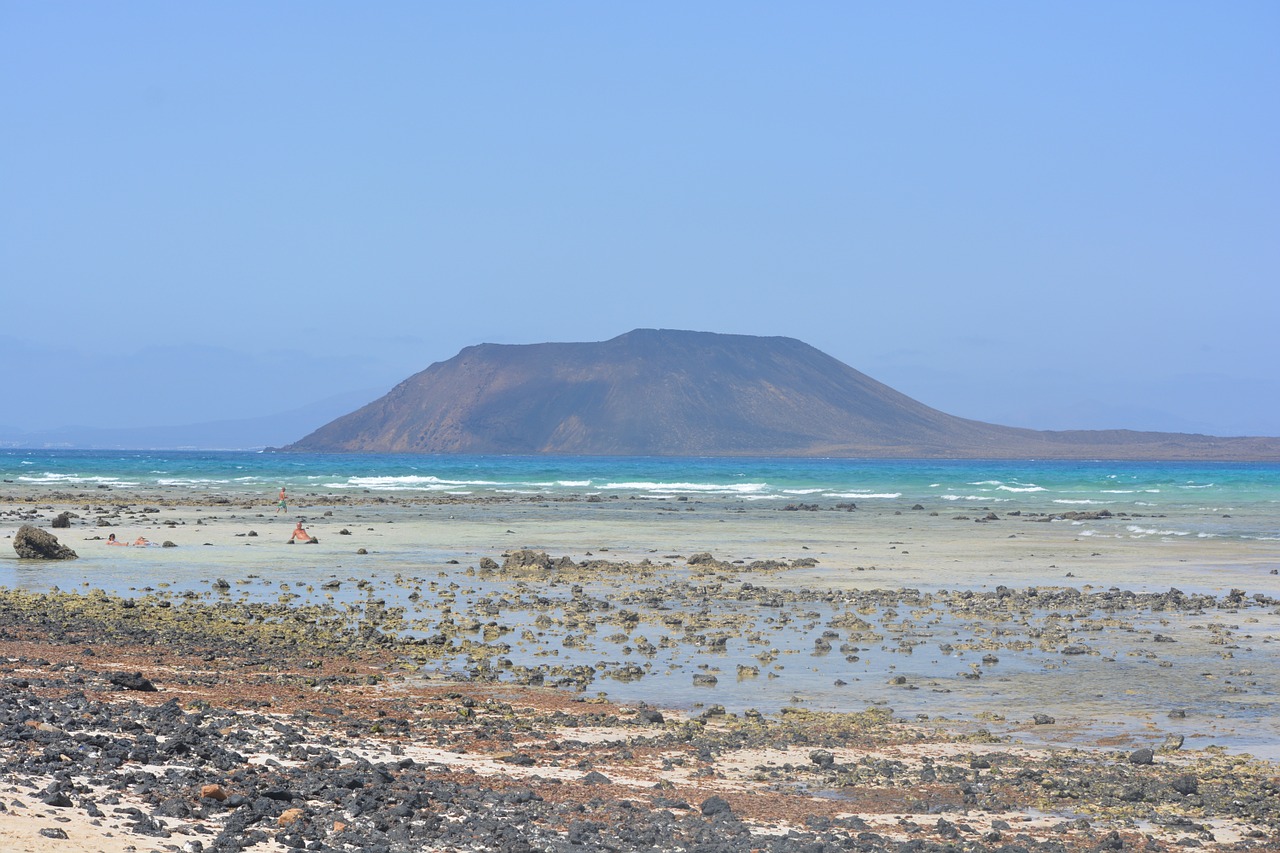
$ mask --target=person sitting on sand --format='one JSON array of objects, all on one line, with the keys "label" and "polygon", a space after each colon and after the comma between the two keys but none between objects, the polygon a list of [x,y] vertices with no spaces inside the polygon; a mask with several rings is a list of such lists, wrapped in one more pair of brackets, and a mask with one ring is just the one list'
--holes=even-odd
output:
[{"label": "person sitting on sand", "polygon": [[116,535],[113,533],[109,535],[106,544],[116,546],[127,546],[128,543],[121,541],[117,540]]},{"label": "person sitting on sand", "polygon": [[318,543],[318,539],[312,536],[304,529],[302,521],[298,521],[296,526],[289,540],[289,544],[293,544],[296,541],[301,541],[307,544],[314,544]]}]

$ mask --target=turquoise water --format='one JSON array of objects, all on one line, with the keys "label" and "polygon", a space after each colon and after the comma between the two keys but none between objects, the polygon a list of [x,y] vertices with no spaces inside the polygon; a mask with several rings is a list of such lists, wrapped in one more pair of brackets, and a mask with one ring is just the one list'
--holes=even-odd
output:
[{"label": "turquoise water", "polygon": [[0,487],[95,488],[144,492],[175,489],[201,493],[263,495],[284,486],[292,493],[438,494],[468,496],[533,495],[551,498],[592,495],[674,497],[714,501],[889,505],[944,501],[988,505],[996,511],[1109,511],[1196,518],[1196,525],[1166,531],[1166,535],[1280,539],[1280,464],[1083,461],[982,461],[714,458],[450,456],[195,452],[0,450]]},{"label": "turquoise water", "polygon": [[[641,622],[624,630],[603,610],[589,632],[569,604],[574,584],[552,580],[543,585],[467,569],[511,544],[572,543],[554,552],[580,557],[586,545],[694,551],[705,539],[759,558],[794,556],[811,543],[822,564],[808,573],[833,585],[944,587],[1040,584],[1149,589],[1155,576],[1184,590],[1222,595],[1233,586],[1277,596],[1272,567],[1280,563],[1280,465],[1208,463],[520,457],[0,450],[0,496],[46,495],[51,506],[64,494],[228,496],[220,528],[187,526],[161,532],[185,545],[180,550],[97,547],[77,531],[81,560],[59,565],[28,565],[0,551],[0,585],[37,590],[101,588],[127,596],[162,589],[210,597],[213,578],[232,580],[236,599],[273,601],[282,594],[358,607],[367,599],[385,600],[435,632],[447,606],[460,615],[499,605],[507,658],[518,666],[587,666],[599,673],[587,689],[623,701],[655,701],[679,708],[709,703],[774,710],[794,704],[835,711],[884,702],[906,716],[922,714],[972,722],[996,708],[1014,725],[1043,710],[1080,728],[1054,734],[1066,740],[1146,732],[1145,726],[1266,756],[1280,756],[1280,664],[1274,654],[1280,611],[1260,606],[1234,612],[1131,611],[1128,627],[1092,633],[1085,613],[1039,613],[1012,635],[1065,620],[1099,654],[1065,658],[1054,649],[999,647],[997,666],[983,664],[990,624],[926,605],[864,613],[882,638],[858,642],[858,656],[814,651],[845,607],[816,597],[784,610],[738,600],[735,581],[721,593],[642,580],[587,584],[591,596],[639,596],[618,605],[639,611]],[[281,485],[302,502],[325,507],[324,495],[400,498],[463,496],[514,499],[465,507],[388,503],[376,512],[335,500],[327,529],[350,525],[352,540],[327,535],[316,550],[282,547],[291,520],[269,510]],[[956,527],[957,517],[980,519],[988,508],[1002,518],[1000,525],[963,525],[966,541],[979,543],[988,562],[943,558],[937,582],[911,567],[941,541],[927,536]],[[725,621],[704,630],[728,637],[723,647],[706,646],[665,620],[673,611],[687,615],[705,611]],[[1105,523],[1028,524],[1012,514],[1103,511],[1117,514]],[[865,513],[788,513],[770,511],[799,504],[856,504]],[[417,524],[424,541],[381,539],[387,524]],[[820,553],[836,538],[856,547],[844,561]],[[626,682],[608,674],[623,664],[645,669],[644,678]],[[694,685],[693,674],[719,673],[716,688]],[[495,664],[494,660],[449,662],[458,672]],[[1020,532],[1044,533],[1043,545],[1023,545]],[[131,532],[151,532],[136,514],[124,523]],[[344,579],[341,591],[327,594],[318,581]],[[656,654],[638,651],[642,636],[661,644]],[[1174,706],[1191,711],[1182,723],[1167,720]],[[849,574],[864,562],[883,564],[876,572]],[[1178,637],[1175,643],[1153,645],[1156,631]],[[352,562],[356,545],[369,545],[370,554]],[[556,620],[550,627],[534,622],[544,611]],[[740,667],[759,668],[758,676],[741,678]],[[770,551],[754,538],[782,543]],[[1203,557],[1225,554],[1209,568]],[[1049,737],[1039,728],[1021,737]]]}]

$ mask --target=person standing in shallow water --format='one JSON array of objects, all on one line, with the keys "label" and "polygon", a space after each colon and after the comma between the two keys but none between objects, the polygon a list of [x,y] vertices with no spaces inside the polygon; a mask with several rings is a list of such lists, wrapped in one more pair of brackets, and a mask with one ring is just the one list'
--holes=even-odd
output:
[{"label": "person standing in shallow water", "polygon": [[285,487],[282,486],[279,491],[277,513],[275,514],[287,513],[287,499]]}]

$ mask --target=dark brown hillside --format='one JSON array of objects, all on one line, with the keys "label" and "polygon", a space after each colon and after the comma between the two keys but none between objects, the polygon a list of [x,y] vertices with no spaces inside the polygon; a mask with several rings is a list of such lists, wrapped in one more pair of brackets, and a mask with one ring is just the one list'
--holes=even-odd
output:
[{"label": "dark brown hillside", "polygon": [[730,455],[1102,458],[1280,458],[1280,439],[1240,439],[1122,431],[1049,433],[992,425],[950,416],[909,398],[796,339],[667,330],[637,330],[605,342],[474,346],[405,380],[384,397],[325,426],[285,449],[311,451],[606,455]]}]

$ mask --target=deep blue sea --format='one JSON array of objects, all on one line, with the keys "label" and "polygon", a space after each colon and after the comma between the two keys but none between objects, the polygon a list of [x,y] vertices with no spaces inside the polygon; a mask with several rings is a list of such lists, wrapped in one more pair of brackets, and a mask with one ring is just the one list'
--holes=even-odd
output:
[{"label": "deep blue sea", "polygon": [[1197,462],[907,460],[720,458],[313,454],[244,452],[25,450],[0,449],[0,477],[5,485],[151,491],[172,489],[225,494],[268,495],[283,486],[292,494],[315,492],[410,493],[464,495],[621,496],[683,497],[712,501],[901,504],[938,500],[988,504],[1002,511],[1108,510],[1196,518],[1196,524],[1166,534],[1257,539],[1280,539],[1280,464]]}]

